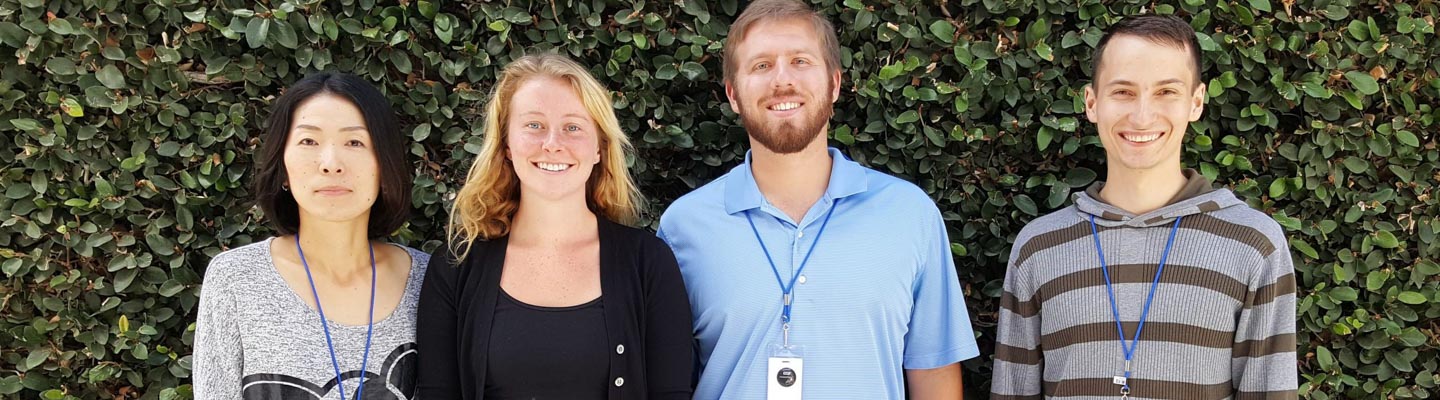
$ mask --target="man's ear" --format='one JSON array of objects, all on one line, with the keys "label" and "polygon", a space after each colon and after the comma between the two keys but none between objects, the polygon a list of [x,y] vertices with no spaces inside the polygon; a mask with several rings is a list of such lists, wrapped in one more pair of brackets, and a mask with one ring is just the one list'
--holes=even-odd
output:
[{"label": "man's ear", "polygon": [[734,113],[738,114],[740,113],[740,109],[736,98],[735,91],[730,79],[726,78],[724,81],[725,91],[730,107]]},{"label": "man's ear", "polygon": [[1098,123],[1097,114],[1095,108],[1097,94],[1094,88],[1094,83],[1085,85],[1083,92],[1085,113],[1088,120],[1093,123]]},{"label": "man's ear", "polygon": [[1201,83],[1197,85],[1192,94],[1192,108],[1190,112],[1189,121],[1194,122],[1199,120],[1203,113],[1206,99],[1208,93],[1206,84]]},{"label": "man's ear", "polygon": [[837,68],[832,74],[832,104],[838,101],[840,90],[840,85],[842,80],[842,76],[841,71]]}]

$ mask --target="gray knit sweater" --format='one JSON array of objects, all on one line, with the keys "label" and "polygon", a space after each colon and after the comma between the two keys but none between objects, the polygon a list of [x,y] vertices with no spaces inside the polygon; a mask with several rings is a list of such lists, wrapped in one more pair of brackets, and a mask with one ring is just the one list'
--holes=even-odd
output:
[{"label": "gray knit sweater", "polygon": [[992,395],[996,400],[1055,398],[1079,399],[1118,398],[1121,389],[1111,379],[1124,371],[1123,356],[1089,220],[1093,214],[1112,279],[1118,310],[1127,340],[1132,339],[1175,218],[1183,216],[1134,356],[1130,386],[1132,399],[1295,399],[1298,382],[1295,335],[1296,296],[1292,261],[1283,231],[1269,216],[1248,207],[1228,190],[1210,190],[1208,181],[1189,170],[1186,193],[1159,210],[1137,216],[1098,200],[1098,185],[1075,196],[1075,205],[1036,219],[1021,231],[1011,252],[999,316]]},{"label": "gray knit sweater", "polygon": [[[336,376],[318,314],[299,297],[310,292],[296,293],[275,270],[270,250],[271,239],[226,251],[213,258],[205,273],[197,320],[192,361],[195,399],[216,399],[340,399]],[[365,379],[364,399],[412,400],[415,388],[415,310],[429,255],[414,249],[405,248],[413,262],[400,305],[388,316],[376,316],[366,371],[360,371],[367,326],[348,326],[328,321],[347,397],[353,398],[360,380]],[[357,298],[360,303],[369,299]]]}]

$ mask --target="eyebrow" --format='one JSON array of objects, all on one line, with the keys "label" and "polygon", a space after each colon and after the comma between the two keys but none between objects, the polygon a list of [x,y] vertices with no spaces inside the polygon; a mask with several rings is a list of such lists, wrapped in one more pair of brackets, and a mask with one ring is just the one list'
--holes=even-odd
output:
[{"label": "eyebrow", "polygon": [[[587,114],[573,113],[568,113],[560,116],[566,118],[571,118],[586,119],[590,118]],[[544,113],[537,111],[529,111],[518,115],[522,116],[537,115],[544,116]]]},{"label": "eyebrow", "polygon": [[[1183,80],[1175,78],[1170,78],[1157,82],[1155,86],[1160,86],[1172,84],[1182,84],[1185,82]],[[1138,86],[1134,82],[1126,80],[1120,79],[1109,81],[1109,85],[1117,85],[1134,86]]]},{"label": "eyebrow", "polygon": [[[364,126],[352,126],[348,127],[342,128],[340,130],[341,132],[358,131],[365,131],[368,129]],[[309,130],[317,130],[315,131],[322,130],[315,126],[304,124],[300,124],[294,128],[298,130],[302,129]]]}]

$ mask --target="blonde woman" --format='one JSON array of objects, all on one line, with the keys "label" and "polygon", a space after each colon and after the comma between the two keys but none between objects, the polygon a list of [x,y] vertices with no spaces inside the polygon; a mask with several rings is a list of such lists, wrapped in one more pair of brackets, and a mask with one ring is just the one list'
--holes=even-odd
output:
[{"label": "blonde woman", "polygon": [[486,108],[484,144],[452,206],[448,235],[449,245],[433,254],[418,308],[419,398],[434,399],[689,399],[694,358],[690,307],[672,251],[652,233],[623,225],[634,221],[642,200],[624,165],[630,144],[616,121],[609,92],[576,63],[558,54],[524,55],[505,67]]}]

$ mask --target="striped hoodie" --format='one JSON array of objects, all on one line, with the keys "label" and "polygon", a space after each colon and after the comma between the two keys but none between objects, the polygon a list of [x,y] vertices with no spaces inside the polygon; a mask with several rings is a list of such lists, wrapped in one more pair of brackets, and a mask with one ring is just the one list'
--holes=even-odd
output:
[{"label": "striped hoodie", "polygon": [[1074,205],[1036,219],[1022,229],[1011,252],[1002,296],[991,395],[995,400],[1057,398],[1075,399],[1118,398],[1121,390],[1111,379],[1123,373],[1125,363],[1090,223],[1094,219],[1109,268],[1120,319],[1128,342],[1133,338],[1153,280],[1176,218],[1182,218],[1131,364],[1130,397],[1141,399],[1295,399],[1298,382],[1295,329],[1296,307],[1294,268],[1283,231],[1269,216],[1246,206],[1228,189],[1212,189],[1209,181],[1192,170],[1186,170],[1187,185],[1166,207],[1138,216],[1098,200],[1101,182],[1074,196]]}]

